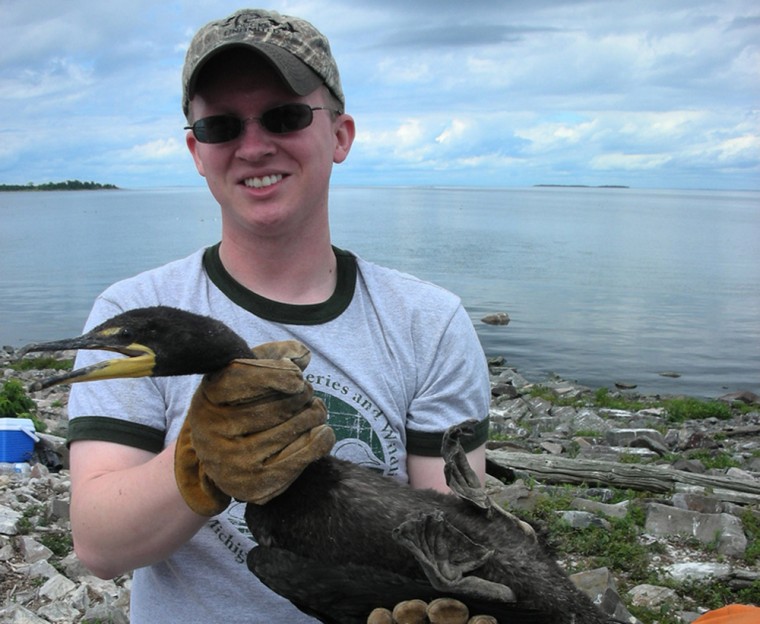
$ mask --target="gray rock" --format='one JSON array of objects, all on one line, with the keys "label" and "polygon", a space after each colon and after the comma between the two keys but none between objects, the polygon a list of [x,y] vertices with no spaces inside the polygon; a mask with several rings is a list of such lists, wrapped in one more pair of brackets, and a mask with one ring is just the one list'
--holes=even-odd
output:
[{"label": "gray rock", "polygon": [[561,518],[572,527],[578,529],[584,529],[593,526],[599,527],[605,529],[610,529],[610,523],[591,512],[575,510],[560,512]]},{"label": "gray rock", "polygon": [[630,428],[619,429],[619,428],[607,430],[606,437],[606,442],[613,446],[633,446],[637,440],[648,439],[653,441],[660,447],[667,449],[667,445],[663,436],[657,431],[652,429]]},{"label": "gray rock", "polygon": [[610,424],[592,409],[582,409],[577,414],[573,422],[573,425],[576,431],[592,431],[605,432],[611,428]]},{"label": "gray rock", "polygon": [[62,624],[76,621],[77,618],[81,616],[81,612],[71,605],[63,601],[52,602],[39,608],[37,613],[45,618],[49,622]]},{"label": "gray rock", "polygon": [[491,396],[497,401],[497,404],[507,400],[511,400],[517,398],[519,394],[518,390],[510,383],[501,382],[491,387]]},{"label": "gray rock", "polygon": [[760,405],[760,396],[750,391],[742,391],[738,392],[730,393],[717,398],[720,400],[729,403],[733,403],[738,402],[750,405],[753,404]]},{"label": "gray rock", "polygon": [[51,550],[41,544],[31,537],[27,536],[22,536],[17,541],[19,551],[23,557],[23,560],[27,563],[34,563],[41,560],[46,560],[53,554]]},{"label": "gray rock", "polygon": [[560,406],[558,407],[552,407],[551,412],[552,416],[558,418],[562,424],[567,424],[571,425],[574,423],[577,416],[577,411],[574,407],[568,406]]},{"label": "gray rock", "polygon": [[660,455],[648,449],[601,445],[597,445],[585,448],[581,452],[581,456],[590,459],[595,459],[605,461],[619,461],[621,457],[636,457],[642,462],[655,459]]},{"label": "gray rock", "polygon": [[665,537],[676,536],[694,537],[705,545],[715,546],[720,554],[732,556],[742,556],[746,548],[747,541],[741,520],[732,515],[724,513],[716,514],[703,514],[655,503],[649,503],[647,512],[645,528],[652,535]]},{"label": "gray rock", "polygon": [[40,597],[52,601],[61,599],[76,589],[76,584],[61,574],[56,574],[56,575],[47,580],[40,588],[39,593]]},{"label": "gray rock", "polygon": [[644,584],[633,587],[627,594],[632,605],[654,609],[665,605],[672,606],[680,605],[680,600],[677,593],[673,589],[647,584]]},{"label": "gray rock", "polygon": [[673,495],[671,500],[674,507],[685,510],[714,514],[723,512],[723,504],[717,499],[697,494],[684,492],[678,492]]},{"label": "gray rock", "polygon": [[129,619],[122,608],[113,605],[109,605],[100,603],[92,606],[85,613],[82,620],[89,622],[108,622],[111,624],[129,624]]},{"label": "gray rock", "polygon": [[516,388],[522,390],[531,385],[531,383],[517,371],[512,368],[506,368],[499,372],[496,378],[496,382],[504,382],[509,383]]},{"label": "gray rock", "polygon": [[492,493],[491,496],[496,503],[507,509],[531,511],[535,509],[540,499],[540,494],[535,490],[528,487],[522,480],[518,479],[513,483],[507,486],[502,486],[501,490],[497,493]]},{"label": "gray rock", "polygon": [[704,465],[700,460],[680,458],[671,466],[676,470],[679,470],[696,474],[703,474],[707,471]]},{"label": "gray rock", "polygon": [[7,535],[16,535],[18,532],[17,525],[22,516],[20,513],[4,505],[0,504],[0,534]]},{"label": "gray rock", "polygon": [[592,500],[580,498],[574,498],[571,504],[572,508],[578,510],[585,511],[614,518],[621,519],[627,515],[630,502],[626,500],[616,504],[608,504]]},{"label": "gray rock", "polygon": [[726,476],[736,479],[748,481],[753,481],[757,480],[755,476],[751,473],[745,470],[740,469],[736,467],[730,467],[726,472]]},{"label": "gray rock", "polygon": [[501,312],[489,314],[481,318],[481,322],[491,325],[506,325],[510,322],[510,318],[507,313]]},{"label": "gray rock", "polygon": [[728,579],[732,576],[732,565],[713,562],[684,562],[670,565],[664,568],[664,572],[675,580],[681,582],[689,580]]},{"label": "gray rock", "polygon": [[80,580],[88,576],[92,576],[90,571],[85,567],[73,552],[71,552],[62,559],[60,563],[62,570],[65,572],[67,576],[73,580]]},{"label": "gray rock", "polygon": [[529,397],[524,401],[527,403],[529,410],[531,419],[536,419],[540,418],[545,419],[550,418],[551,412],[553,406],[551,402],[541,397]]},{"label": "gray rock", "polygon": [[32,611],[18,604],[11,604],[4,608],[0,609],[0,620],[5,624],[49,624],[49,621],[38,616]]},{"label": "gray rock", "polygon": [[564,449],[562,445],[558,443],[546,441],[541,443],[540,446],[542,449],[553,455],[558,455],[562,453]]},{"label": "gray rock", "polygon": [[614,578],[607,568],[600,568],[574,574],[569,577],[576,586],[590,596],[595,603],[608,615],[622,622],[628,622],[632,624],[641,624],[638,619],[631,615],[620,598]]},{"label": "gray rock", "polygon": [[531,415],[530,405],[521,397],[503,404],[496,411],[497,416],[503,418],[519,422]]},{"label": "gray rock", "polygon": [[49,563],[47,559],[44,559],[36,562],[28,567],[27,574],[32,578],[42,578],[49,579],[58,574],[58,570]]}]

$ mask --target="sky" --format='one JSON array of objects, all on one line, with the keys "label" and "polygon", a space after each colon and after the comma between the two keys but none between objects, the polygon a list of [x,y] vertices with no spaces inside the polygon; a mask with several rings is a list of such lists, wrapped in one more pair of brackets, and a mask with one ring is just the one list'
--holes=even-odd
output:
[{"label": "sky", "polygon": [[[335,185],[525,187],[540,184],[623,185],[639,188],[760,190],[760,3],[753,0],[296,0],[271,2],[264,7],[308,19],[329,37],[340,70],[349,113],[357,120],[357,138],[347,161],[333,169]],[[23,184],[78,179],[134,188],[204,186],[185,145],[180,76],[185,52],[193,33],[208,21],[226,16],[242,6],[240,0],[132,0],[116,3],[99,0],[0,0],[0,184]]]}]

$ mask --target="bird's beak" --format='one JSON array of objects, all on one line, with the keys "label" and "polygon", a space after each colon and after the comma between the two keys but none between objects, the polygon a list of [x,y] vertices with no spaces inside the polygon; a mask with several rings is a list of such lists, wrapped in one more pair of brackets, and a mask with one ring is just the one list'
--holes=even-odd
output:
[{"label": "bird's beak", "polygon": [[71,383],[118,378],[151,376],[155,363],[155,352],[147,346],[134,342],[127,344],[117,328],[92,332],[76,338],[27,345],[20,352],[19,358],[30,352],[46,352],[84,349],[91,350],[102,350],[120,353],[128,357],[106,360],[92,365],[34,382],[29,390],[36,391],[63,383]]}]

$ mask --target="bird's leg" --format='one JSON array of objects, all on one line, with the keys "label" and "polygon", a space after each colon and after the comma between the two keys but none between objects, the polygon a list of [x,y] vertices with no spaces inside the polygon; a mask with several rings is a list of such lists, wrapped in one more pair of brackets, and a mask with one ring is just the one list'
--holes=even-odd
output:
[{"label": "bird's leg", "polygon": [[441,451],[444,462],[444,473],[447,484],[456,495],[470,502],[481,509],[487,510],[491,507],[491,503],[477,475],[470,465],[461,442],[462,438],[472,434],[474,427],[474,421],[467,421],[461,424],[451,427],[444,434]]},{"label": "bird's leg", "polygon": [[461,498],[469,501],[479,508],[489,513],[495,512],[499,513],[518,526],[524,533],[535,541],[536,537],[535,532],[530,524],[521,520],[500,506],[493,503],[481,484],[477,475],[471,467],[461,442],[461,438],[472,433],[474,426],[474,421],[467,421],[459,425],[452,427],[445,432],[442,445],[442,455],[444,459],[444,472],[447,483],[452,491]]}]

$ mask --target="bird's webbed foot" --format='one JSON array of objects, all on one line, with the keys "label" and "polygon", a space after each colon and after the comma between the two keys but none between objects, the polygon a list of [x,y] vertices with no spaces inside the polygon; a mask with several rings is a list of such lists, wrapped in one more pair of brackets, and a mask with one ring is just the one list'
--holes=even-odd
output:
[{"label": "bird's webbed foot", "polygon": [[419,563],[432,586],[439,591],[492,601],[515,602],[516,597],[512,589],[507,586],[475,576],[466,576],[471,572],[485,565],[493,555],[492,551],[474,542],[445,519],[442,512],[436,511],[428,513],[422,513],[407,520],[394,530],[393,537],[400,544],[408,549]]},{"label": "bird's webbed foot", "polygon": [[498,513],[515,524],[531,539],[536,540],[535,532],[530,525],[491,501],[475,472],[470,465],[461,442],[462,438],[473,433],[475,421],[467,421],[459,425],[452,427],[445,432],[442,444],[442,455],[444,459],[444,472],[447,484],[455,495],[470,502],[488,514]]},{"label": "bird's webbed foot", "polygon": [[491,503],[477,475],[470,465],[460,439],[473,434],[475,421],[467,421],[450,428],[444,433],[441,450],[444,461],[444,473],[447,484],[452,491],[461,498],[484,510],[490,510]]}]

